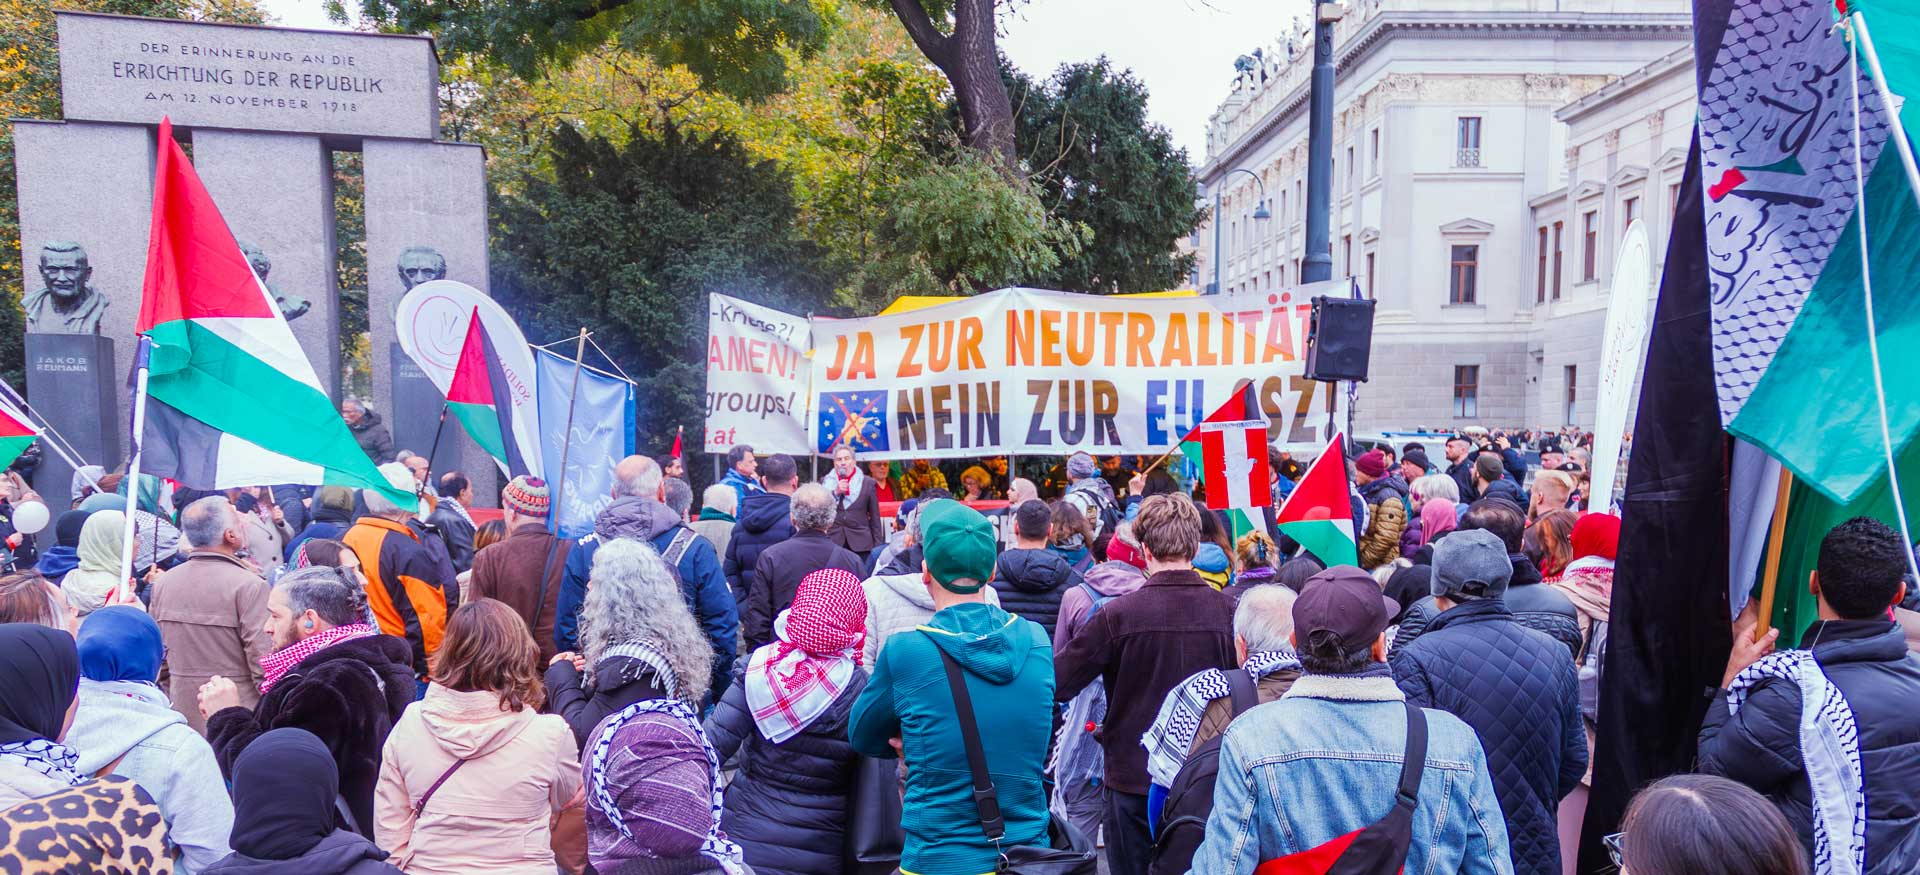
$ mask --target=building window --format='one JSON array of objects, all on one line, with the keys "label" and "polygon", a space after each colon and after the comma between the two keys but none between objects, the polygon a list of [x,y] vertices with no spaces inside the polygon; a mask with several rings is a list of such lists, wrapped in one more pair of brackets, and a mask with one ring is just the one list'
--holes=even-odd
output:
[{"label": "building window", "polygon": [[1304,198],[1303,189],[1303,182],[1300,180],[1296,180],[1295,191],[1295,202],[1302,207],[1303,215],[1307,205]]},{"label": "building window", "polygon": [[1380,157],[1380,131],[1377,127],[1370,131],[1370,169],[1372,178],[1378,178],[1381,172]]},{"label": "building window", "polygon": [[1577,365],[1566,365],[1564,369],[1565,379],[1565,423],[1570,425],[1576,422],[1575,414],[1577,395]]},{"label": "building window", "polygon": [[1376,255],[1372,251],[1365,254],[1365,294],[1368,299],[1373,299],[1375,295],[1375,275]]},{"label": "building window", "polygon": [[1450,291],[1449,304],[1473,304],[1476,300],[1478,245],[1453,245],[1451,249]]},{"label": "building window", "polygon": [[1680,192],[1680,184],[1676,182],[1668,185],[1669,210],[1670,214],[1677,211]]},{"label": "building window", "polygon": [[1547,294],[1548,264],[1548,230],[1546,226],[1540,226],[1537,232],[1537,278],[1536,303],[1545,303]]},{"label": "building window", "polygon": [[1592,281],[1596,279],[1597,273],[1598,238],[1598,211],[1589,211],[1583,214],[1583,256],[1582,277],[1583,281]]},{"label": "building window", "polygon": [[[1288,208],[1287,191],[1281,190],[1279,197],[1279,203],[1280,207],[1277,216],[1283,222],[1287,221],[1288,217],[1287,212]],[[1276,235],[1278,230],[1276,227]]]},{"label": "building window", "polygon": [[1264,279],[1264,285],[1269,290],[1275,288],[1273,281],[1273,276],[1271,271],[1267,271],[1263,273]]},{"label": "building window", "polygon": [[1478,117],[1458,117],[1457,122],[1457,155],[1456,166],[1466,168],[1476,168],[1482,166],[1481,151],[1482,118]]},{"label": "building window", "polygon": [[1355,166],[1355,148],[1349,145],[1346,151],[1347,171],[1346,179],[1350,190],[1354,182]]},{"label": "building window", "polygon": [[1454,369],[1453,398],[1453,417],[1458,418],[1477,418],[1478,365],[1456,365]]},{"label": "building window", "polygon": [[1623,211],[1622,231],[1640,216],[1640,197],[1627,197],[1623,203]]},{"label": "building window", "polygon": [[1284,263],[1278,267],[1278,286],[1285,286],[1287,281],[1286,278],[1286,269]]},{"label": "building window", "polygon": [[1561,298],[1563,258],[1563,222],[1555,221],[1552,227],[1552,257],[1550,295],[1553,300],[1557,300]]},{"label": "building window", "polygon": [[1352,240],[1351,235],[1342,235],[1342,263],[1346,276],[1351,277],[1354,273],[1351,258],[1352,253],[1351,250]]}]

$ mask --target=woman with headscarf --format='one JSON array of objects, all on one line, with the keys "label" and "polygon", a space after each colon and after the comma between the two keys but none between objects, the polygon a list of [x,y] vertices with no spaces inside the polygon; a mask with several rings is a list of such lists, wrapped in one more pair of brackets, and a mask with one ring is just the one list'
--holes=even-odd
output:
[{"label": "woman with headscarf", "polygon": [[848,740],[848,716],[868,677],[858,663],[865,635],[866,602],[859,578],[842,569],[823,569],[804,576],[790,605],[774,623],[775,640],[757,649],[704,726],[723,762],[745,747],[739,774],[726,791],[722,827],[743,850],[746,863],[762,875],[834,875],[842,869],[843,840],[857,757]]},{"label": "woman with headscarf", "polygon": [[280,728],[263,734],[246,747],[233,766],[233,798],[236,811],[230,842],[234,852],[205,871],[210,875],[397,875],[400,870],[385,862],[388,854],[363,837],[337,825],[336,811],[339,783],[334,757],[317,737],[301,728]]},{"label": "woman with headscarf", "polygon": [[65,742],[78,753],[77,768],[83,775],[115,774],[133,780],[152,795],[166,821],[171,840],[181,851],[175,871],[183,873],[201,872],[230,852],[227,842],[235,815],[218,764],[208,743],[188,725],[155,683],[164,652],[159,626],[144,611],[128,606],[109,606],[93,612],[81,624],[77,642],[81,672],[77,710]]},{"label": "woman with headscarf", "polygon": [[749,875],[740,850],[721,829],[722,797],[718,782],[719,758],[706,737],[695,709],[680,699],[656,698],[632,703],[596,726],[582,755],[587,806],[588,858],[597,875]]},{"label": "woman with headscarf", "polygon": [[85,775],[78,771],[76,752],[61,743],[70,724],[79,678],[79,663],[75,642],[70,636],[45,626],[16,623],[0,625],[0,807],[84,783]]},{"label": "woman with headscarf", "polygon": [[59,585],[65,575],[78,565],[77,547],[84,524],[90,514],[81,510],[70,510],[62,513],[56,520],[54,527],[56,544],[42,552],[34,569],[55,585]]},{"label": "woman with headscarf", "polygon": [[70,603],[83,619],[89,614],[107,605],[122,582],[120,573],[126,517],[121,510],[103,510],[89,515],[82,528],[76,551],[78,559],[77,566],[62,579],[61,588]]},{"label": "woman with headscarf", "polygon": [[1436,543],[1440,538],[1458,528],[1459,514],[1455,502],[1442,497],[1429,497],[1424,500],[1420,511],[1421,529],[1421,539],[1417,549],[1408,557],[1415,566],[1431,566]]}]

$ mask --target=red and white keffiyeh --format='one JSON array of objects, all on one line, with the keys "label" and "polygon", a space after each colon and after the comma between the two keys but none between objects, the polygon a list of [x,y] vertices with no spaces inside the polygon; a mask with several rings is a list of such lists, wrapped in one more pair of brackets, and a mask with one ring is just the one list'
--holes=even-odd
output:
[{"label": "red and white keffiyeh", "polygon": [[349,624],[330,628],[312,635],[292,645],[261,657],[260,662],[263,669],[263,678],[259,689],[263,695],[296,666],[309,656],[329,646],[346,641],[369,637],[380,633],[373,626],[362,624]]},{"label": "red and white keffiyeh", "polygon": [[865,636],[866,601],[858,576],[841,569],[825,569],[807,574],[798,586],[792,605],[780,614],[774,625],[776,640],[754,651],[745,676],[745,696],[760,733],[777,744],[799,733],[828,709],[851,680]]}]

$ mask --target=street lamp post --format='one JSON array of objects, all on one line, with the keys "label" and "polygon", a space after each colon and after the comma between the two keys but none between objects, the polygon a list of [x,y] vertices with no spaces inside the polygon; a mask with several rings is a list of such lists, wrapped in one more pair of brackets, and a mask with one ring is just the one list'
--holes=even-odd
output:
[{"label": "street lamp post", "polygon": [[1245,173],[1256,182],[1260,196],[1259,202],[1251,215],[1252,220],[1265,220],[1271,218],[1271,213],[1266,204],[1267,198],[1263,180],[1253,171],[1243,168],[1237,168],[1227,172],[1214,190],[1212,215],[1213,225],[1213,281],[1208,290],[1208,294],[1220,294],[1224,291],[1221,282],[1221,259],[1222,189],[1226,180],[1234,174]]},{"label": "street lamp post", "polygon": [[1303,259],[1300,273],[1302,282],[1317,282],[1332,279],[1330,226],[1331,214],[1332,108],[1334,95],[1333,24],[1340,19],[1343,9],[1338,3],[1315,1],[1313,62],[1309,91],[1309,132],[1308,177]]}]

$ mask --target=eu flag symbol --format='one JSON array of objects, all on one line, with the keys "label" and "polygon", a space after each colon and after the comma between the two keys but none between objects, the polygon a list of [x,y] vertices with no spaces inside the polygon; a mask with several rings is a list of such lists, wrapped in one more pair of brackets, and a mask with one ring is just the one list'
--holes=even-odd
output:
[{"label": "eu flag symbol", "polygon": [[816,406],[820,419],[817,442],[817,452],[828,453],[842,445],[850,446],[858,453],[888,451],[890,428],[886,404],[886,393],[882,390],[822,393]]}]

